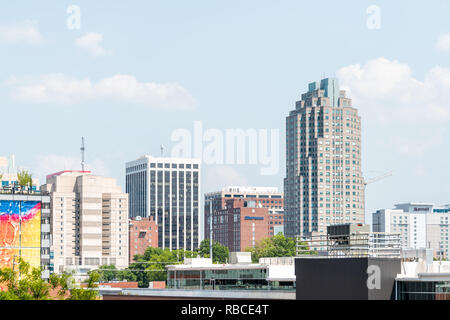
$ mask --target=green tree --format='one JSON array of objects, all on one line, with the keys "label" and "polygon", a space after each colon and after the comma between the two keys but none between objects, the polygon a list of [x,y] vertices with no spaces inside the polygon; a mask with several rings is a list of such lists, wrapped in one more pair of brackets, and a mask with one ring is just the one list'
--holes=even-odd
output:
[{"label": "green tree", "polygon": [[87,280],[84,282],[87,284],[87,288],[74,288],[70,290],[70,297],[66,300],[94,300],[98,299],[98,291],[95,289],[98,288],[98,284],[100,277],[100,273],[95,271],[91,271],[93,272],[89,272],[89,276]]},{"label": "green tree", "polygon": [[[98,268],[100,269],[95,270],[99,275],[99,282],[109,282],[118,278],[118,271],[115,266],[115,265],[110,264],[112,265],[103,265]],[[91,270],[88,274],[92,272],[95,272]]]},{"label": "green tree", "polygon": [[173,250],[149,247],[146,250],[143,255],[135,255],[134,260],[135,262],[131,263],[127,269],[119,271],[119,276],[121,280],[134,281],[138,282],[139,287],[148,287],[150,281],[167,281],[167,275],[166,266],[169,265],[179,264],[183,263],[184,258],[191,258],[197,256],[197,252],[186,251],[182,250]]},{"label": "green tree", "polygon": [[53,289],[58,289],[58,295],[60,299],[64,299],[66,293],[69,293],[67,300],[94,300],[98,299],[99,295],[97,289],[100,276],[99,272],[93,271],[88,273],[88,279],[84,282],[87,284],[86,288],[75,286],[75,282],[73,278],[71,273],[64,273],[60,275],[54,274],[50,275],[49,283]]},{"label": "green tree", "polygon": [[7,291],[0,291],[0,300],[44,300],[53,299],[50,295],[50,289],[58,289],[58,298],[63,299],[66,293],[70,293],[67,299],[72,300],[91,300],[98,298],[98,293],[96,289],[99,275],[94,273],[89,276],[87,289],[81,288],[74,288],[74,281],[71,274],[66,273],[61,275],[51,274],[48,282],[42,279],[42,269],[39,267],[33,267],[21,258],[18,258],[18,271],[11,268],[6,268],[0,269],[0,284],[6,287]]},{"label": "green tree", "polygon": [[134,273],[127,269],[123,270],[119,270],[117,273],[117,280],[124,281],[124,280],[128,281],[132,281],[133,282],[137,281],[137,277]]},{"label": "green tree", "polygon": [[66,272],[59,275],[54,273],[50,274],[49,281],[49,283],[52,289],[58,289],[57,296],[58,294],[59,299],[64,299],[65,295],[69,292],[70,294],[70,289],[74,287],[75,285],[75,281],[73,278],[71,273]]},{"label": "green tree", "polygon": [[49,298],[49,284],[41,278],[41,268],[31,268],[29,263],[18,257],[18,270],[14,270],[11,268],[5,268],[0,270],[0,283],[6,286],[7,291],[0,292],[0,300],[45,300]]},{"label": "green tree", "polygon": [[[252,261],[258,264],[259,258],[266,257],[281,257],[296,256],[296,244],[294,239],[285,237],[283,234],[280,233],[270,238],[265,238],[259,241],[254,248],[247,248],[246,251],[250,251],[252,254]],[[309,250],[307,243],[301,243],[302,248],[305,250]],[[304,253],[315,254],[309,251]]]},{"label": "green tree", "polygon": [[21,187],[29,186],[31,189],[32,185],[32,176],[28,171],[24,170],[19,170],[17,174],[17,176],[18,182]]},{"label": "green tree", "polygon": [[[212,249],[213,259],[213,263],[225,263],[228,261],[229,253],[229,248],[220,244],[219,242],[214,241],[213,244]],[[199,253],[201,257],[209,258],[210,256],[210,239],[205,239],[201,242],[200,246]]]}]

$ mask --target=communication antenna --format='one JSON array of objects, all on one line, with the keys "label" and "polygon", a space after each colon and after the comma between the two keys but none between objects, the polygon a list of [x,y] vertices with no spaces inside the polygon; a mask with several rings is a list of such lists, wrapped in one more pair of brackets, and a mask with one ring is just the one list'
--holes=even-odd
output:
[{"label": "communication antenna", "polygon": [[161,156],[163,156],[164,150],[164,145],[161,145],[160,148],[161,152]]},{"label": "communication antenna", "polygon": [[85,171],[85,139],[86,138],[82,137],[81,144],[81,149],[80,147],[82,159],[81,164],[82,171]]}]

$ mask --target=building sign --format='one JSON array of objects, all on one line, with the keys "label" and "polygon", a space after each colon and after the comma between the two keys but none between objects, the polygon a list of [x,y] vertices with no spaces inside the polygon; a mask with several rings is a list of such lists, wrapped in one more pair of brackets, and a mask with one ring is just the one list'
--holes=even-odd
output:
[{"label": "building sign", "polygon": [[245,220],[264,220],[264,217],[259,217],[245,216]]},{"label": "building sign", "polygon": [[450,209],[433,209],[433,212],[436,213],[449,213],[450,211]]},{"label": "building sign", "polygon": [[414,207],[414,211],[416,212],[420,211],[424,211],[428,212],[429,210],[429,208],[426,208]]}]

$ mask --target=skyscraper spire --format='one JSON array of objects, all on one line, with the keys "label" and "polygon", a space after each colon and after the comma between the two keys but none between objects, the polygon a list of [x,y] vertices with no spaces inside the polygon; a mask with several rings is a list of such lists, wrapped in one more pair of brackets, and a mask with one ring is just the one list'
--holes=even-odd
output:
[{"label": "skyscraper spire", "polygon": [[86,138],[82,137],[81,148],[80,147],[82,159],[81,163],[81,167],[82,171],[85,171],[85,139]]}]

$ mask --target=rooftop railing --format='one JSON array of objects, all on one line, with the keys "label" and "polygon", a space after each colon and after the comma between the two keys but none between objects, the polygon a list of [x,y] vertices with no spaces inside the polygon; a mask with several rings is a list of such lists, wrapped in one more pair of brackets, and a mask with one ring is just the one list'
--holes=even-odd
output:
[{"label": "rooftop railing", "polygon": [[296,246],[296,255],[304,257],[390,257],[396,257],[400,258],[401,254],[400,234],[374,232],[369,233],[361,233],[338,235],[318,235],[307,237],[297,237]]},{"label": "rooftop railing", "polygon": [[7,186],[3,186],[5,187],[0,187],[0,194],[15,195],[48,195],[48,193],[43,191],[37,190],[33,190],[32,188],[26,187],[14,186],[16,187]]}]

